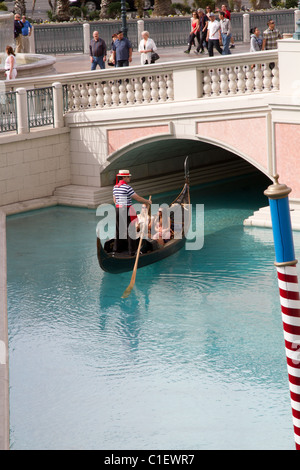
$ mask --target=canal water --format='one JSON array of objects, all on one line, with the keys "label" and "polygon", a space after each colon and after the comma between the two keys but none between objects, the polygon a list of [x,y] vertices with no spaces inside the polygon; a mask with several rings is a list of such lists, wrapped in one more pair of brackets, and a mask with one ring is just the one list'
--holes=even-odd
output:
[{"label": "canal water", "polygon": [[[170,258],[138,271],[135,288],[127,300],[120,298],[130,281],[131,273],[114,275],[100,271],[96,254],[96,211],[64,207],[55,207],[10,217],[7,221],[11,449],[294,449],[293,429],[279,300],[272,233],[270,229],[243,227],[243,220],[268,201],[262,193],[271,182],[258,174],[218,184],[195,187],[191,191],[192,203],[204,204],[204,246],[200,251],[182,250]],[[154,196],[153,202],[170,202],[176,193]],[[295,232],[295,249],[300,249],[300,236]]]}]

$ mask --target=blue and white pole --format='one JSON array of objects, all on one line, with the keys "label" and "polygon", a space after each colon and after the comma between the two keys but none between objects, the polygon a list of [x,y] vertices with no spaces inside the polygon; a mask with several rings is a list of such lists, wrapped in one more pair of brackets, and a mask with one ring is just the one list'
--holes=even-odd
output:
[{"label": "blue and white pole", "polygon": [[287,186],[278,182],[279,175],[276,175],[274,184],[270,186],[264,193],[269,199],[275,249],[275,265],[277,270],[282,318],[287,362],[294,431],[296,450],[300,450],[300,301],[298,280],[294,247],[288,195],[292,191]]}]

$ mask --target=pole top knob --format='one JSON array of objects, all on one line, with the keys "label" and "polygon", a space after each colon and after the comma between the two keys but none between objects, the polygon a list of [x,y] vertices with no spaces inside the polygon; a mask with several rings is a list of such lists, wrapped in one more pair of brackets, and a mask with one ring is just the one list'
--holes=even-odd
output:
[{"label": "pole top knob", "polygon": [[264,195],[271,199],[279,199],[287,197],[290,192],[293,190],[284,184],[280,184],[278,180],[279,180],[279,175],[277,174],[273,177],[275,181],[274,184],[270,185],[264,192]]}]

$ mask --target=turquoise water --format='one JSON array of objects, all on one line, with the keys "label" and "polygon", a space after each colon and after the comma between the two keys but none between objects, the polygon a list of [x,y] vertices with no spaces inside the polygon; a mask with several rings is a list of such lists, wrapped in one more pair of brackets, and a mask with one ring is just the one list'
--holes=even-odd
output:
[{"label": "turquoise water", "polygon": [[[182,250],[172,257],[138,271],[135,289],[126,301],[120,297],[130,281],[130,273],[112,275],[101,271],[97,262],[95,230],[98,221],[95,211],[62,207],[51,208],[11,217],[7,221],[11,449],[295,449],[276,272],[274,266],[274,249],[271,229],[243,228],[242,221],[256,209],[268,202],[262,193],[270,183],[264,178],[258,176],[192,190],[192,202],[205,204],[205,243],[201,251]],[[168,202],[174,195],[154,197],[154,202]],[[300,240],[296,232],[295,236],[296,258]]]}]

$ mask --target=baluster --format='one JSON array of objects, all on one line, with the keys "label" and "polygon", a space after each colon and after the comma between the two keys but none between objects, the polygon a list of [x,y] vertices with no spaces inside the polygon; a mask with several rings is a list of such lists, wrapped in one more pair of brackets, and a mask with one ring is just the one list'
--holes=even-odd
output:
[{"label": "baluster", "polygon": [[159,93],[160,101],[164,102],[167,101],[167,86],[165,78],[169,77],[167,76],[160,75],[158,79],[159,89]]},{"label": "baluster", "polygon": [[228,83],[228,77],[227,70],[224,66],[220,71],[220,91],[221,96],[227,95],[228,93],[229,84]]},{"label": "baluster", "polygon": [[174,94],[173,79],[172,74],[168,74],[167,77],[166,84],[167,100],[172,101],[174,100]]},{"label": "baluster", "polygon": [[156,80],[156,76],[152,76],[150,79],[150,87],[151,101],[154,102],[158,102],[159,100],[158,84]]},{"label": "baluster", "polygon": [[269,66],[269,63],[265,63],[264,65],[263,74],[263,87],[264,91],[269,91],[271,90],[272,80],[271,76],[272,74],[271,70]]},{"label": "baluster", "polygon": [[256,64],[255,66],[254,77],[255,75],[254,83],[255,91],[260,92],[262,91],[263,79],[263,75],[262,68],[261,64]]},{"label": "baluster", "polygon": [[110,108],[112,100],[111,87],[109,82],[105,82],[103,89],[104,93],[104,105]]},{"label": "baluster", "polygon": [[235,72],[235,67],[233,66],[229,68],[229,72],[228,76],[229,80],[229,94],[236,94],[237,92],[237,81],[236,83],[237,76]]},{"label": "baluster", "polygon": [[219,76],[216,69],[213,69],[211,76],[212,84],[211,89],[212,87],[212,92],[213,96],[219,96],[220,90]]},{"label": "baluster", "polygon": [[91,108],[95,108],[96,106],[96,92],[95,87],[96,89],[96,83],[89,83],[88,86],[88,99],[89,107]]},{"label": "baluster", "polygon": [[246,70],[246,93],[248,94],[253,92],[254,90],[254,74],[250,64],[248,64]]},{"label": "baluster", "polygon": [[98,82],[95,84],[96,88],[96,99],[97,107],[102,108],[104,105],[104,98],[103,87],[101,83]]},{"label": "baluster", "polygon": [[133,79],[134,82],[135,98],[137,104],[142,104],[142,100],[143,96],[142,91],[142,86],[141,77],[137,77],[139,78]]},{"label": "baluster", "polygon": [[74,100],[73,102],[74,94],[74,86],[72,85],[67,85],[67,89],[68,103],[68,110],[70,110],[74,109]]},{"label": "baluster", "polygon": [[210,75],[209,70],[205,70],[203,80],[203,93],[204,97],[212,96],[211,95],[211,79]]},{"label": "baluster", "polygon": [[79,85],[74,85],[73,92],[73,107],[76,111],[80,109],[81,100],[80,98],[80,94]]},{"label": "baluster", "polygon": [[117,82],[115,81],[111,83],[111,93],[112,105],[115,106],[119,106],[119,86]]},{"label": "baluster", "polygon": [[272,89],[275,90],[279,90],[279,73],[278,62],[276,62],[272,72],[273,72],[272,83]]},{"label": "baluster", "polygon": [[135,101],[134,87],[132,82],[132,78],[131,80],[130,78],[126,86],[127,94],[127,96],[128,104],[133,105],[134,105]]},{"label": "baluster", "polygon": [[144,103],[150,103],[151,95],[150,90],[149,77],[145,77],[143,83],[143,99]]},{"label": "baluster", "polygon": [[85,84],[81,84],[79,85],[80,91],[80,97],[81,95],[80,104],[80,108],[82,109],[87,108],[88,104],[88,96],[87,85]]},{"label": "baluster", "polygon": [[244,74],[243,66],[238,66],[237,78],[237,82],[238,94],[244,94],[245,92],[246,85],[245,82],[245,72]]},{"label": "baluster", "polygon": [[119,86],[119,91],[120,103],[122,106],[126,106],[127,104],[127,99],[126,86],[124,82],[124,80],[122,80]]}]

